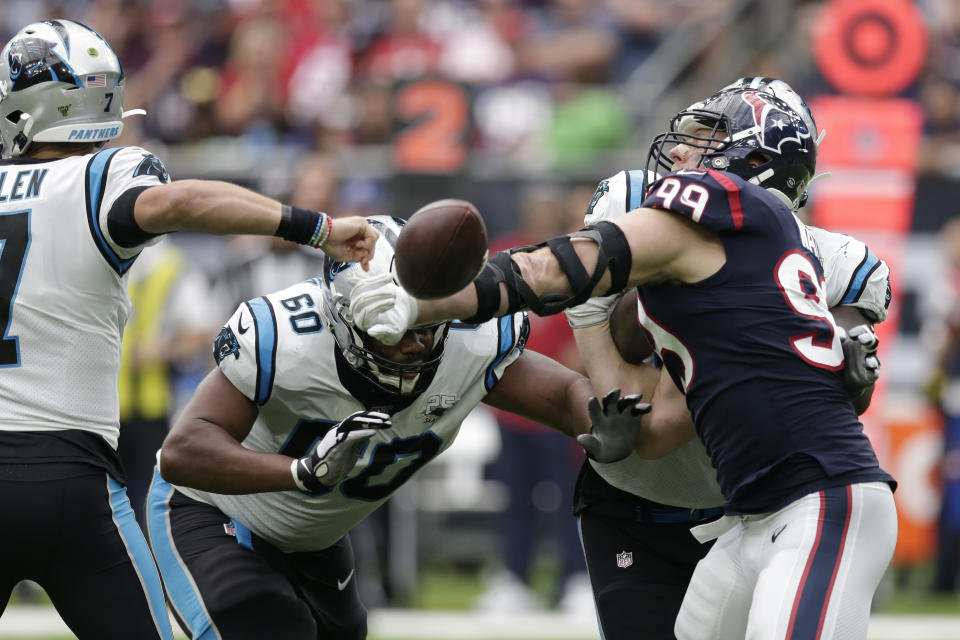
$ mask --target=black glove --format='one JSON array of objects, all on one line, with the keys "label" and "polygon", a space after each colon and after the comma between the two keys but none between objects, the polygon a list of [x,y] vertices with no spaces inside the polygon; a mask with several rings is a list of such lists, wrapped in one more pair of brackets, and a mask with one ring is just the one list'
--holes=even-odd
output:
[{"label": "black glove", "polygon": [[379,430],[392,426],[389,415],[374,411],[360,411],[352,414],[329,430],[309,455],[291,462],[291,472],[299,489],[306,492],[317,492],[326,490],[340,482],[354,467],[366,442]]},{"label": "black glove", "polygon": [[624,459],[634,451],[641,428],[641,416],[651,411],[651,404],[642,401],[642,395],[637,394],[620,397],[620,389],[614,389],[604,396],[601,406],[596,397],[589,398],[588,409],[591,420],[591,433],[577,435],[577,440],[590,458],[602,463],[614,462]]},{"label": "black glove", "polygon": [[848,393],[855,396],[875,383],[879,376],[880,362],[876,355],[879,340],[870,325],[862,324],[854,327],[845,333],[841,333],[841,343],[845,357],[844,380]]}]

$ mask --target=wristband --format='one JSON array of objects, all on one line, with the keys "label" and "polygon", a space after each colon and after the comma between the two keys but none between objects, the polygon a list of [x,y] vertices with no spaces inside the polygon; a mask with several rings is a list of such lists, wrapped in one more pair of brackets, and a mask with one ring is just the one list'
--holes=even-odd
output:
[{"label": "wristband", "polygon": [[281,211],[281,219],[277,229],[275,235],[287,240],[317,248],[323,246],[329,237],[332,227],[332,220],[326,213],[304,209],[288,205],[283,205]]}]

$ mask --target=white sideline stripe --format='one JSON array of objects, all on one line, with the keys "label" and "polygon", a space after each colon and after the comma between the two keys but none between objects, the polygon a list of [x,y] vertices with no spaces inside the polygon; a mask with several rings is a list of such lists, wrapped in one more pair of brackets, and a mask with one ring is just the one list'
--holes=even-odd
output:
[{"label": "white sideline stripe", "polygon": [[[554,613],[527,613],[510,617],[468,612],[391,609],[374,609],[369,614],[369,633],[375,636],[423,640],[492,640],[496,638],[525,638],[529,640],[583,640],[600,638],[594,620]],[[960,636],[960,616],[937,616],[876,614],[872,616],[867,640],[957,640]],[[21,637],[41,637],[60,634],[69,637],[69,630],[52,607],[41,605],[15,605],[7,608],[0,620],[0,638]],[[177,638],[186,638],[173,623]]]}]

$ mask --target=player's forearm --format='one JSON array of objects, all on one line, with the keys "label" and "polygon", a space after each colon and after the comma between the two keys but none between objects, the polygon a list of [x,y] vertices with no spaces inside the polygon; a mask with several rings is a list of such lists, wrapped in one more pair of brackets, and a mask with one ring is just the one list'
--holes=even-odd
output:
[{"label": "player's forearm", "polygon": [[[542,248],[532,252],[520,252],[512,255],[512,259],[517,265],[524,281],[539,296],[546,294],[558,294],[569,295],[572,291],[569,282],[549,248]],[[419,302],[418,324],[427,324],[446,320],[468,318],[476,314],[478,308],[477,289],[472,283],[453,296],[435,300],[423,300]],[[588,240],[579,239],[574,241],[574,247],[588,272],[592,270],[597,258],[597,245]],[[499,286],[499,307],[494,315],[501,316],[508,312],[509,296],[506,284],[501,282]],[[609,276],[605,276],[595,290],[599,292],[609,285]]]},{"label": "player's forearm", "polygon": [[583,363],[596,395],[600,397],[615,388],[620,388],[624,395],[639,393],[644,394],[645,398],[650,398],[656,386],[659,374],[655,369],[646,365],[635,365],[628,363],[623,359],[612,340],[608,323],[574,330],[573,334]]},{"label": "player's forearm", "polygon": [[219,426],[204,420],[195,418],[180,421],[164,442],[160,457],[160,471],[165,480],[173,484],[221,494],[242,494],[272,491],[297,490],[296,485],[290,473],[291,458],[278,454],[257,452],[244,447]]},{"label": "player's forearm", "polygon": [[571,437],[589,431],[590,422],[587,410],[587,403],[592,394],[590,383],[583,375],[568,368],[553,359],[531,350],[525,350],[504,372],[499,381],[485,398],[484,402],[501,410],[513,413],[548,426]]},{"label": "player's forearm", "polygon": [[[644,429],[635,451],[641,458],[654,459],[662,457],[672,452],[696,436],[695,427],[684,396],[664,370],[659,370],[659,380],[651,394],[651,412],[643,417]],[[653,371],[653,367],[648,368]]]}]

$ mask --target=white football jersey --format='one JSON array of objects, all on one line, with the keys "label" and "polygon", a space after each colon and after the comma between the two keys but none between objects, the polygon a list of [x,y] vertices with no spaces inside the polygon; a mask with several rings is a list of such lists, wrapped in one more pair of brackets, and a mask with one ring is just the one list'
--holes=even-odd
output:
[{"label": "white football jersey", "polygon": [[[715,479],[715,471],[699,438],[695,438],[672,453],[657,460],[645,460],[634,454],[619,462],[606,464],[590,461],[598,473],[610,484],[624,491],[667,505],[695,508],[707,508],[722,505],[724,500]],[[812,251],[818,256],[823,267],[829,308],[844,305],[858,307],[874,322],[881,322],[886,318],[889,299],[889,267],[874,255],[865,244],[847,235],[835,233],[797,222],[805,227]],[[585,224],[614,219],[641,206],[647,187],[658,177],[641,169],[621,172],[599,183],[585,218]]]},{"label": "white football jersey", "polygon": [[[366,445],[353,471],[323,495],[294,491],[223,495],[177,486],[182,493],[216,507],[285,552],[320,550],[333,544],[380,505],[414,473],[452,443],[465,417],[481,400],[522,352],[529,330],[525,314],[516,314],[477,325],[451,323],[440,366],[429,387],[406,408],[392,415],[392,428],[379,431]],[[319,438],[333,425],[354,412],[366,408],[340,382],[335,355],[336,341],[322,320],[323,284],[314,279],[242,304],[227,323],[218,341],[219,368],[237,389],[259,405],[259,415],[242,445],[250,449],[299,457],[306,455]]]},{"label": "white football jersey", "polygon": [[130,188],[159,185],[170,180],[157,157],[140,147],[121,147],[57,160],[15,159],[0,162],[0,393],[0,430],[29,431],[76,429],[99,433],[116,449],[118,438],[118,377],[121,339],[130,308],[124,276],[143,247],[121,248],[108,231],[107,215],[116,199]]}]

